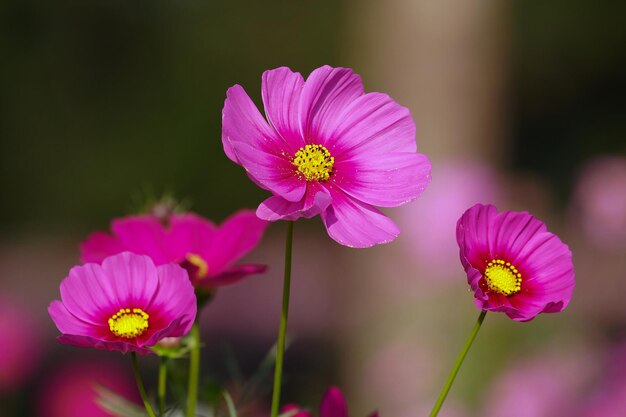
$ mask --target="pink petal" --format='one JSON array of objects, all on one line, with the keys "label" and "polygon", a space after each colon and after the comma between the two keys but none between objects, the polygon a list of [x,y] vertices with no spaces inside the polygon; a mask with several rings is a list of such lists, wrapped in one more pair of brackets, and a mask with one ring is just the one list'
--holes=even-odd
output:
[{"label": "pink petal", "polygon": [[91,263],[85,265],[73,267],[70,271],[68,276],[62,282],[60,286],[61,299],[68,311],[74,316],[83,321],[96,326],[101,326],[113,314],[121,307],[118,303],[116,291],[109,282],[109,278],[100,265]]},{"label": "pink petal", "polygon": [[217,232],[217,228],[212,222],[193,213],[186,213],[184,214],[175,214],[169,217],[169,228],[167,236],[167,241],[168,251],[172,256],[172,261],[178,262],[182,260],[191,253],[198,254],[202,253],[214,240]]},{"label": "pink petal", "polygon": [[181,267],[175,264],[167,264],[158,267],[154,274],[158,280],[158,291],[152,298],[150,305],[145,308],[153,312],[158,312],[159,316],[169,325],[174,320],[181,317],[185,318],[185,325],[188,321],[190,326],[194,322],[197,311],[197,304],[193,286],[186,271]]},{"label": "pink petal", "polygon": [[300,200],[306,191],[306,181],[295,175],[295,168],[289,159],[283,156],[279,156],[263,151],[259,148],[243,142],[239,142],[231,141],[233,149],[237,156],[239,162],[246,170],[249,176],[259,185],[277,195],[281,196],[287,200],[295,202]]},{"label": "pink petal", "polygon": [[399,105],[384,93],[368,93],[357,98],[338,113],[336,119],[326,127],[323,143],[336,159],[347,158],[365,154],[370,155],[377,155],[395,152],[416,152],[415,124],[408,109]]},{"label": "pink petal", "polygon": [[222,119],[222,141],[226,155],[233,161],[241,165],[239,158],[235,149],[233,149],[233,142],[242,142],[268,153],[279,155],[283,152],[287,152],[291,149],[288,143],[283,139],[272,129],[261,115],[259,111],[245,91],[241,86],[235,85],[227,90],[227,97],[224,105]]},{"label": "pink petal", "polygon": [[145,215],[141,216],[131,216],[113,220],[111,227],[113,233],[119,240],[127,251],[142,255],[148,255],[157,265],[172,262],[172,257],[168,250],[165,227],[158,218],[150,215]]},{"label": "pink petal", "polygon": [[136,352],[143,355],[153,353],[150,349],[138,346],[131,343],[119,341],[107,341],[87,336],[77,335],[65,334],[57,337],[57,341],[60,343],[77,347],[92,348],[109,351],[118,351],[123,353],[132,352]]},{"label": "pink petal", "polygon": [[289,145],[290,155],[295,154],[299,148],[305,146],[300,130],[299,117],[299,112],[300,98],[304,84],[304,80],[300,73],[295,73],[286,67],[281,67],[276,69],[264,72],[262,79],[262,96],[266,114],[271,124],[275,129]]},{"label": "pink petal", "polygon": [[165,328],[159,330],[152,335],[144,344],[139,346],[153,346],[158,343],[162,339],[168,337],[181,337],[187,334],[190,330],[193,324],[193,320],[188,316],[183,316],[177,318],[173,321]]},{"label": "pink petal", "polygon": [[337,126],[342,110],[364,93],[360,77],[347,68],[334,68],[325,65],[313,71],[306,80],[302,93],[300,105],[300,116],[302,136],[309,143],[315,143],[328,135],[324,134],[330,126]]},{"label": "pink petal", "polygon": [[241,264],[228,269],[216,276],[212,276],[199,280],[196,284],[201,287],[211,289],[217,287],[233,284],[250,275],[264,273],[267,269],[267,265],[255,264]]},{"label": "pink petal", "polygon": [[209,275],[218,275],[231,265],[256,247],[259,243],[269,223],[258,218],[254,212],[250,210],[240,210],[225,221],[217,230],[213,241],[205,247],[203,251],[199,252],[208,264],[209,268]]},{"label": "pink petal", "polygon": [[[55,300],[49,306],[48,311],[53,321],[60,332],[66,334],[76,334],[96,336],[98,335],[98,326],[81,320],[69,312],[63,303]],[[99,326],[102,327],[106,327],[106,322]]]},{"label": "pink petal", "polygon": [[101,263],[104,258],[124,251],[124,247],[118,239],[105,232],[94,232],[88,236],[86,240],[80,244],[81,259],[83,263],[92,262]]},{"label": "pink petal", "polygon": [[389,243],[399,235],[400,231],[396,225],[386,216],[378,210],[368,204],[362,203],[337,190],[331,190],[333,202],[321,216],[331,238],[343,245],[358,248],[370,247],[376,244]]},{"label": "pink petal", "polygon": [[101,287],[104,288],[110,300],[119,308],[139,308],[145,310],[150,306],[155,295],[159,287],[159,278],[155,264],[149,256],[138,255],[128,252],[123,253],[106,258],[102,264],[102,269],[107,278],[101,283]]},{"label": "pink petal", "polygon": [[268,221],[287,220],[296,220],[301,217],[310,218],[322,213],[331,203],[332,200],[327,189],[316,182],[311,182],[307,184],[307,189],[305,197],[300,202],[291,202],[277,196],[270,197],[260,204],[255,214],[260,218]]},{"label": "pink petal", "polygon": [[326,392],[323,397],[320,406],[320,417],[348,417],[348,410],[346,402],[344,397],[341,391],[336,387],[330,387]]},{"label": "pink petal", "polygon": [[431,164],[425,155],[416,153],[400,153],[396,152],[373,157],[364,155],[351,160],[337,160],[334,167],[333,180],[346,193],[359,200],[369,204],[386,207],[398,206],[411,201],[420,195],[430,181]]}]

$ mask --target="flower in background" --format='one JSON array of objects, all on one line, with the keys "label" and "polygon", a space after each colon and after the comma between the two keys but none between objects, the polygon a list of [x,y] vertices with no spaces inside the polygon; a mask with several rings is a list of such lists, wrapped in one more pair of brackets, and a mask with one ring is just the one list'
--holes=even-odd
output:
[{"label": "flower in background", "polygon": [[[458,247],[450,236],[454,236],[457,220],[467,208],[481,201],[500,201],[500,189],[495,172],[486,164],[464,160],[460,161],[452,160],[438,164],[436,175],[428,187],[428,191],[420,199],[420,204],[407,205],[398,210],[398,223],[403,231],[403,239],[402,243],[408,258],[414,260],[416,267],[427,264],[429,285],[433,285],[433,280],[446,279],[457,275],[457,267],[454,261],[458,256]],[[407,285],[403,280],[402,285]]]},{"label": "flower in background", "polygon": [[538,357],[527,359],[516,358],[516,363],[495,378],[487,389],[484,399],[484,408],[478,415],[485,417],[533,417],[578,416],[575,411],[579,409],[578,402],[581,396],[588,388],[592,372],[598,365],[588,352],[559,349],[558,354],[543,354]]},{"label": "flower in background", "polygon": [[547,231],[544,224],[528,213],[507,211],[498,214],[495,206],[477,204],[469,209],[462,215],[457,224],[457,239],[460,249],[460,258],[467,274],[469,284],[474,292],[476,305],[482,310],[503,312],[515,321],[527,321],[542,313],[553,313],[562,311],[569,303],[574,289],[574,273],[570,250],[557,236]]},{"label": "flower in background", "polygon": [[174,264],[156,266],[149,257],[128,252],[105,258],[102,264],[90,263],[72,268],[60,287],[62,301],[53,301],[48,310],[51,317],[62,335],[57,338],[60,343],[81,347],[92,347],[112,351],[148,353],[152,351],[148,348],[164,338],[183,336],[189,331],[195,319],[197,307],[193,288],[184,269]]},{"label": "flower in background", "polygon": [[583,230],[594,242],[606,246],[617,246],[626,244],[626,158],[614,156],[606,156],[591,160],[582,169],[574,194],[575,206],[580,213]]},{"label": "flower in background", "polygon": [[133,383],[132,374],[130,375],[114,363],[95,361],[66,363],[47,379],[43,381],[43,385],[39,395],[38,408],[38,416],[43,417],[112,417],[113,415],[102,408],[98,403],[98,396],[97,388],[101,386],[129,400],[139,403],[139,399],[136,388]]},{"label": "flower in background", "polygon": [[193,213],[169,214],[164,218],[152,214],[125,217],[113,220],[111,224],[112,235],[101,231],[93,233],[81,245],[81,257],[84,262],[101,262],[106,257],[125,251],[149,256],[157,266],[176,262],[187,270],[194,285],[209,288],[230,284],[250,275],[264,272],[267,266],[254,264],[232,265],[238,260],[257,246],[263,235],[268,223],[257,218],[252,210],[241,210],[225,220],[220,226],[214,225],[211,221]]},{"label": "flower in background", "polygon": [[[578,415],[582,417],[623,417],[626,409],[626,343],[622,340],[613,350],[609,355],[604,366],[599,368],[603,370],[602,371],[597,385],[590,396],[586,399],[585,404],[580,408],[584,411]],[[596,368],[598,364],[594,364]]]},{"label": "flower in background", "polygon": [[41,356],[41,347],[40,332],[31,311],[3,295],[0,299],[0,392],[11,391],[16,389],[27,380],[35,370]]},{"label": "flower in background", "polygon": [[[330,387],[323,396],[320,406],[319,417],[349,417],[347,403],[340,389],[336,387]],[[292,404],[284,406],[282,412],[293,412],[292,416],[301,417],[312,417],[312,414],[307,411],[303,410]],[[378,412],[374,412],[368,416],[371,417],[378,417]]]},{"label": "flower in background", "polygon": [[325,66],[313,71],[307,79],[285,67],[264,72],[262,79],[262,96],[267,122],[242,87],[237,84],[228,90],[223,111],[222,139],[225,153],[231,160],[245,168],[251,179],[262,188],[271,191],[273,195],[260,204],[256,212],[260,218],[271,221],[314,217],[320,215],[331,237],[341,244],[353,247],[366,247],[392,241],[399,233],[398,226],[373,206],[394,207],[412,201],[423,191],[430,179],[430,162],[425,155],[417,153],[414,122],[408,110],[394,102],[389,96],[379,93],[365,93],[360,77],[350,69]]}]

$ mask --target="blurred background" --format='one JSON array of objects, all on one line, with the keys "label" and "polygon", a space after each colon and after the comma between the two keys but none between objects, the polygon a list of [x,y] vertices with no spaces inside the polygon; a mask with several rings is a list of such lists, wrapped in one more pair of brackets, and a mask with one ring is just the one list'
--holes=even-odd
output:
[{"label": "blurred background", "polygon": [[[78,245],[93,229],[107,230],[111,219],[135,212],[154,198],[168,193],[185,202],[187,207],[218,222],[241,207],[254,208],[267,195],[221,152],[221,112],[226,89],[238,82],[259,105],[261,72],[284,65],[305,74],[324,64],[349,67],[362,75],[366,91],[384,91],[411,110],[418,128],[417,146],[433,160],[433,182],[416,202],[387,212],[400,226],[403,234],[391,244],[361,251],[342,247],[328,238],[318,218],[296,224],[290,331],[292,342],[287,354],[284,402],[295,402],[315,409],[327,385],[340,385],[355,417],[376,409],[386,417],[417,417],[427,415],[455,357],[478,315],[458,258],[454,232],[456,219],[475,202],[494,202],[501,209],[531,211],[573,250],[578,284],[569,308],[559,315],[544,315],[528,323],[515,323],[500,315],[490,313],[440,416],[461,417],[626,416],[626,160],[626,2],[440,0],[199,1],[4,0],[0,6],[0,416],[96,417],[109,415],[94,406],[96,382],[136,401],[128,356],[57,345],[57,331],[45,311],[70,267],[79,262]],[[274,224],[249,260],[270,264],[270,272],[221,290],[203,313],[204,378],[234,388],[253,375],[275,338],[279,319],[284,224]],[[262,390],[247,415],[263,415],[270,406]],[[144,360],[146,376],[155,375],[156,360]]]}]

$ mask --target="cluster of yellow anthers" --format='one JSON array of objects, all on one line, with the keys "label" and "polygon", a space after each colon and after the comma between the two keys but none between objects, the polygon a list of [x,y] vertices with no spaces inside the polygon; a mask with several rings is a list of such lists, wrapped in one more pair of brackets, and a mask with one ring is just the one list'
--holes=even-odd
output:
[{"label": "cluster of yellow anthers", "polygon": [[201,279],[206,277],[208,273],[208,265],[201,256],[191,253],[186,256],[186,260],[197,268],[197,270],[195,274],[195,278]]},{"label": "cluster of yellow anthers", "polygon": [[331,155],[327,148],[321,145],[307,145],[299,149],[294,156],[293,164],[297,167],[299,173],[308,181],[317,181],[324,182],[328,180],[332,171],[335,159]]},{"label": "cluster of yellow anthers", "polygon": [[149,327],[148,318],[149,320],[149,315],[139,308],[122,308],[108,320],[110,331],[117,336],[129,339],[140,336]]},{"label": "cluster of yellow anthers", "polygon": [[500,259],[492,259],[487,265],[485,272],[485,276],[489,289],[500,293],[506,296],[513,295],[521,290],[522,275],[515,266],[510,263]]}]

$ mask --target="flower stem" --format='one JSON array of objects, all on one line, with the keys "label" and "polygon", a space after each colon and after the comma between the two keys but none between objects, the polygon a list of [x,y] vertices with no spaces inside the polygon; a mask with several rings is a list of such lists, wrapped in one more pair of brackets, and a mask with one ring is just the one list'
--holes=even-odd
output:
[{"label": "flower stem", "polygon": [[163,356],[161,360],[159,368],[158,381],[158,391],[159,411],[159,415],[163,416],[165,412],[166,396],[166,391],[167,369],[167,357]]},{"label": "flower stem", "polygon": [[198,392],[200,357],[200,336],[198,319],[195,321],[190,332],[191,342],[190,355],[188,388],[187,407],[187,412],[186,417],[196,417],[196,409]]},{"label": "flower stem", "polygon": [[142,379],[139,370],[136,352],[131,352],[131,360],[136,382],[139,392],[144,404],[146,411],[150,417],[156,417],[156,416],[148,399],[146,393]]},{"label": "flower stem", "polygon": [[481,326],[487,312],[488,311],[482,311],[479,316],[476,323],[473,328],[460,353],[445,383],[433,408],[429,417],[433,417],[437,416],[444,402],[449,391],[460,368],[476,336]]},{"label": "flower stem", "polygon": [[285,249],[284,280],[283,288],[282,309],[277,345],[275,368],[274,377],[273,392],[271,410],[271,417],[277,417],[279,409],[282,373],[285,345],[285,340],[289,306],[291,272],[292,256],[293,226],[293,221],[287,222],[287,229]]}]

